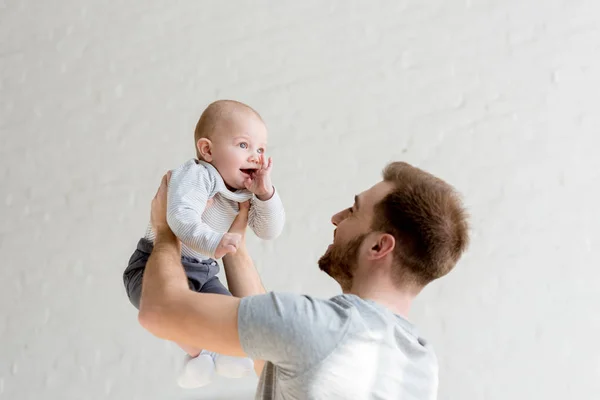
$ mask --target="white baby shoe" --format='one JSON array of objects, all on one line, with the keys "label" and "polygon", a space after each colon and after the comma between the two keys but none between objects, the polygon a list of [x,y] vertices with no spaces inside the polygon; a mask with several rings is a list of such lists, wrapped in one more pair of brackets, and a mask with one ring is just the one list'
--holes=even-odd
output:
[{"label": "white baby shoe", "polygon": [[186,360],[181,374],[178,379],[178,385],[183,388],[189,389],[193,388],[197,388],[208,385],[213,379],[215,371],[215,363],[213,353],[202,350],[200,354],[196,357],[186,356]]}]

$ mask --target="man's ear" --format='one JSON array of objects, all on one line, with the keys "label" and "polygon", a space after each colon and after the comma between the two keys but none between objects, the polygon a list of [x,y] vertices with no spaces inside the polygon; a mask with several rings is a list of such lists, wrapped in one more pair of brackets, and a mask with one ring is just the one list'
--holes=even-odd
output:
[{"label": "man's ear", "polygon": [[202,138],[198,140],[196,145],[198,153],[203,160],[207,162],[211,162],[212,160],[212,142],[207,138]]},{"label": "man's ear", "polygon": [[393,235],[386,233],[378,233],[371,245],[369,249],[369,258],[375,260],[381,259],[389,254],[394,251],[395,245],[395,239]]}]

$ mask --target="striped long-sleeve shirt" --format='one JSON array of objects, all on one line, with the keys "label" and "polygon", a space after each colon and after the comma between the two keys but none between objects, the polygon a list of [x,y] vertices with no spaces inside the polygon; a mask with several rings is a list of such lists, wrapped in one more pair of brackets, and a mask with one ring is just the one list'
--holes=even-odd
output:
[{"label": "striped long-sleeve shirt", "polygon": [[[282,231],[285,221],[285,213],[283,205],[277,191],[268,201],[262,201],[247,190],[229,191],[218,171],[210,164],[196,159],[192,159],[172,171],[167,194],[167,221],[171,229],[182,243],[182,255],[202,260],[213,258],[217,247],[223,236],[229,229],[239,210],[239,202],[251,200],[248,225],[259,238],[269,240],[278,237]],[[155,234],[149,224],[144,238],[154,242]]]}]

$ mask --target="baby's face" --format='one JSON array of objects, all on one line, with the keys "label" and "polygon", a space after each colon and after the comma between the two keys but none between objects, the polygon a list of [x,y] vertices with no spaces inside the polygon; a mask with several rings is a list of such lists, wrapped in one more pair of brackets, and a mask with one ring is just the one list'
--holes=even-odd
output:
[{"label": "baby's face", "polygon": [[267,131],[266,127],[259,117],[249,113],[242,113],[219,124],[212,141],[212,164],[219,172],[228,186],[234,189],[244,189],[244,180],[250,176],[249,170],[259,168],[261,157],[266,152],[267,140]]}]

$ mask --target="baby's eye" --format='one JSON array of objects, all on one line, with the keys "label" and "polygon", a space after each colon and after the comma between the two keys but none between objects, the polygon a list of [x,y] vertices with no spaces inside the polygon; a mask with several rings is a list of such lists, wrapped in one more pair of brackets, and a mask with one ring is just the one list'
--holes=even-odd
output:
[{"label": "baby's eye", "polygon": [[244,149],[248,148],[248,144],[244,142],[240,143],[239,146],[243,149]]},{"label": "baby's eye", "polygon": [[264,153],[264,149],[261,148],[257,150],[259,154],[263,154]]}]

